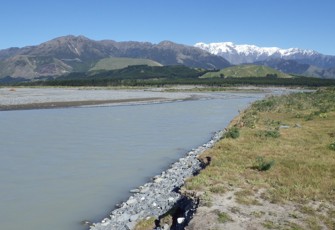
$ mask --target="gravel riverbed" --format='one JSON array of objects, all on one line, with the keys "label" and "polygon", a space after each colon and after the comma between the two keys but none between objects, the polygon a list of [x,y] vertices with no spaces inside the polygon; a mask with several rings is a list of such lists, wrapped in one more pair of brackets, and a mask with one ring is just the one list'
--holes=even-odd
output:
[{"label": "gravel riverbed", "polygon": [[[149,90],[143,89],[106,89],[84,88],[0,88],[0,110],[30,109],[51,108],[81,106],[90,105],[88,106],[98,105],[121,104],[130,103],[161,102],[190,99],[200,94],[195,93],[175,92],[161,92],[160,90],[150,89]],[[205,96],[201,93],[201,97]]]}]

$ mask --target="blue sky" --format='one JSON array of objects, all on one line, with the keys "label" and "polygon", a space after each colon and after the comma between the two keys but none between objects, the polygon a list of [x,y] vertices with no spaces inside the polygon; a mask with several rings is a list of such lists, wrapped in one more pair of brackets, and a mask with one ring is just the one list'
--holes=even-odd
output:
[{"label": "blue sky", "polygon": [[56,37],[72,34],[85,36],[95,40],[110,39],[118,41],[146,41],[157,43],[163,40],[169,40],[179,43],[192,45],[198,42],[218,42],[229,41],[239,44],[254,44],[260,46],[275,46],[283,48],[297,47],[316,50],[322,53],[335,55],[335,0],[329,0],[122,0],[118,1],[114,0],[2,0],[0,11],[0,49],[38,44]]}]

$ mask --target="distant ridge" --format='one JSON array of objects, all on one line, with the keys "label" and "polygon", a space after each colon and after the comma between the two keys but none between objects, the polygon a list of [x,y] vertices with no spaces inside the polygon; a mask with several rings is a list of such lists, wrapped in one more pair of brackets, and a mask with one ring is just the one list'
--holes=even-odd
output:
[{"label": "distant ridge", "polygon": [[266,65],[286,73],[323,78],[335,78],[335,56],[325,55],[315,51],[296,48],[284,49],[276,47],[260,47],[253,45],[237,45],[231,42],[210,43],[208,44],[199,42],[195,44],[195,46],[216,55],[223,57],[231,63],[235,65],[244,64]]},{"label": "distant ridge", "polygon": [[19,79],[31,79],[62,76],[74,72],[81,72],[107,70],[122,68],[133,65],[147,65],[151,66],[162,65],[182,65],[193,68],[212,69],[222,69],[233,65],[248,64],[267,66],[284,73],[311,77],[335,79],[335,56],[325,55],[312,50],[307,50],[296,48],[286,49],[282,49],[275,47],[260,47],[253,45],[237,45],[230,42],[212,43],[208,44],[202,43],[198,43],[194,46],[179,44],[169,41],[163,41],[157,44],[153,44],[148,42],[138,42],[134,41],[118,42],[111,40],[106,40],[96,41],[83,36],[77,36],[69,35],[50,40],[35,46],[28,46],[21,48],[11,48],[0,50],[0,79],[9,77]]},{"label": "distant ridge", "polygon": [[0,51],[0,79],[8,76],[16,78],[19,77],[30,79],[42,76],[59,76],[67,73],[76,72],[84,72],[91,69],[102,59],[113,57],[118,58],[149,59],[164,65],[183,65],[191,67],[210,69],[218,69],[230,66],[229,62],[223,58],[198,48],[190,46],[174,43],[170,41],[164,41],[158,44],[154,44],[147,42],[118,42],[111,40],[96,41],[82,36],[77,36],[70,35],[56,38],[36,46],[29,46],[21,48],[11,48]]},{"label": "distant ridge", "polygon": [[296,48],[283,49],[276,47],[260,47],[253,45],[243,44],[245,45],[237,45],[231,42],[222,42],[220,43],[211,43],[207,44],[203,43],[196,43],[195,46],[209,52],[223,57],[233,64],[253,63],[257,61],[263,61],[269,59],[278,59],[278,58],[286,60],[301,60],[307,64],[315,65],[322,68],[326,68],[335,67],[335,56],[325,55],[312,50],[308,50]]}]

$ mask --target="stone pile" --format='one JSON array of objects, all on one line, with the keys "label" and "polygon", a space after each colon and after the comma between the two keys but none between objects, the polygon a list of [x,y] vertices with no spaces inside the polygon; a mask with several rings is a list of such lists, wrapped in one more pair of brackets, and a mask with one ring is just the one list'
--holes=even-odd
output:
[{"label": "stone pile", "polygon": [[[126,230],[131,229],[135,226],[137,221],[150,217],[156,217],[157,219],[168,211],[184,198],[179,192],[179,188],[183,185],[186,179],[199,172],[202,168],[201,162],[197,158],[197,156],[214,145],[222,136],[224,132],[217,132],[209,142],[199,147],[188,152],[186,156],[173,163],[170,168],[158,175],[153,177],[151,181],[136,189],[130,190],[133,194],[128,200],[120,204],[118,208],[111,212],[110,218],[105,218],[99,223],[95,223],[90,226],[90,230]],[[183,220],[181,216],[178,221]]]}]

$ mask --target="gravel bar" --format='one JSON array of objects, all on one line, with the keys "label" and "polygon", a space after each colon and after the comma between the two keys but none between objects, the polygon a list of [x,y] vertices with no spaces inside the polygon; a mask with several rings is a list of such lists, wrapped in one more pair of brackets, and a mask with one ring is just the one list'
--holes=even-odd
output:
[{"label": "gravel bar", "polygon": [[57,108],[62,107],[90,106],[97,105],[122,104],[149,102],[160,102],[191,99],[197,95],[196,93],[172,92],[162,92],[158,90],[144,90],[118,89],[70,88],[0,88],[0,111],[9,110],[32,109]]}]

